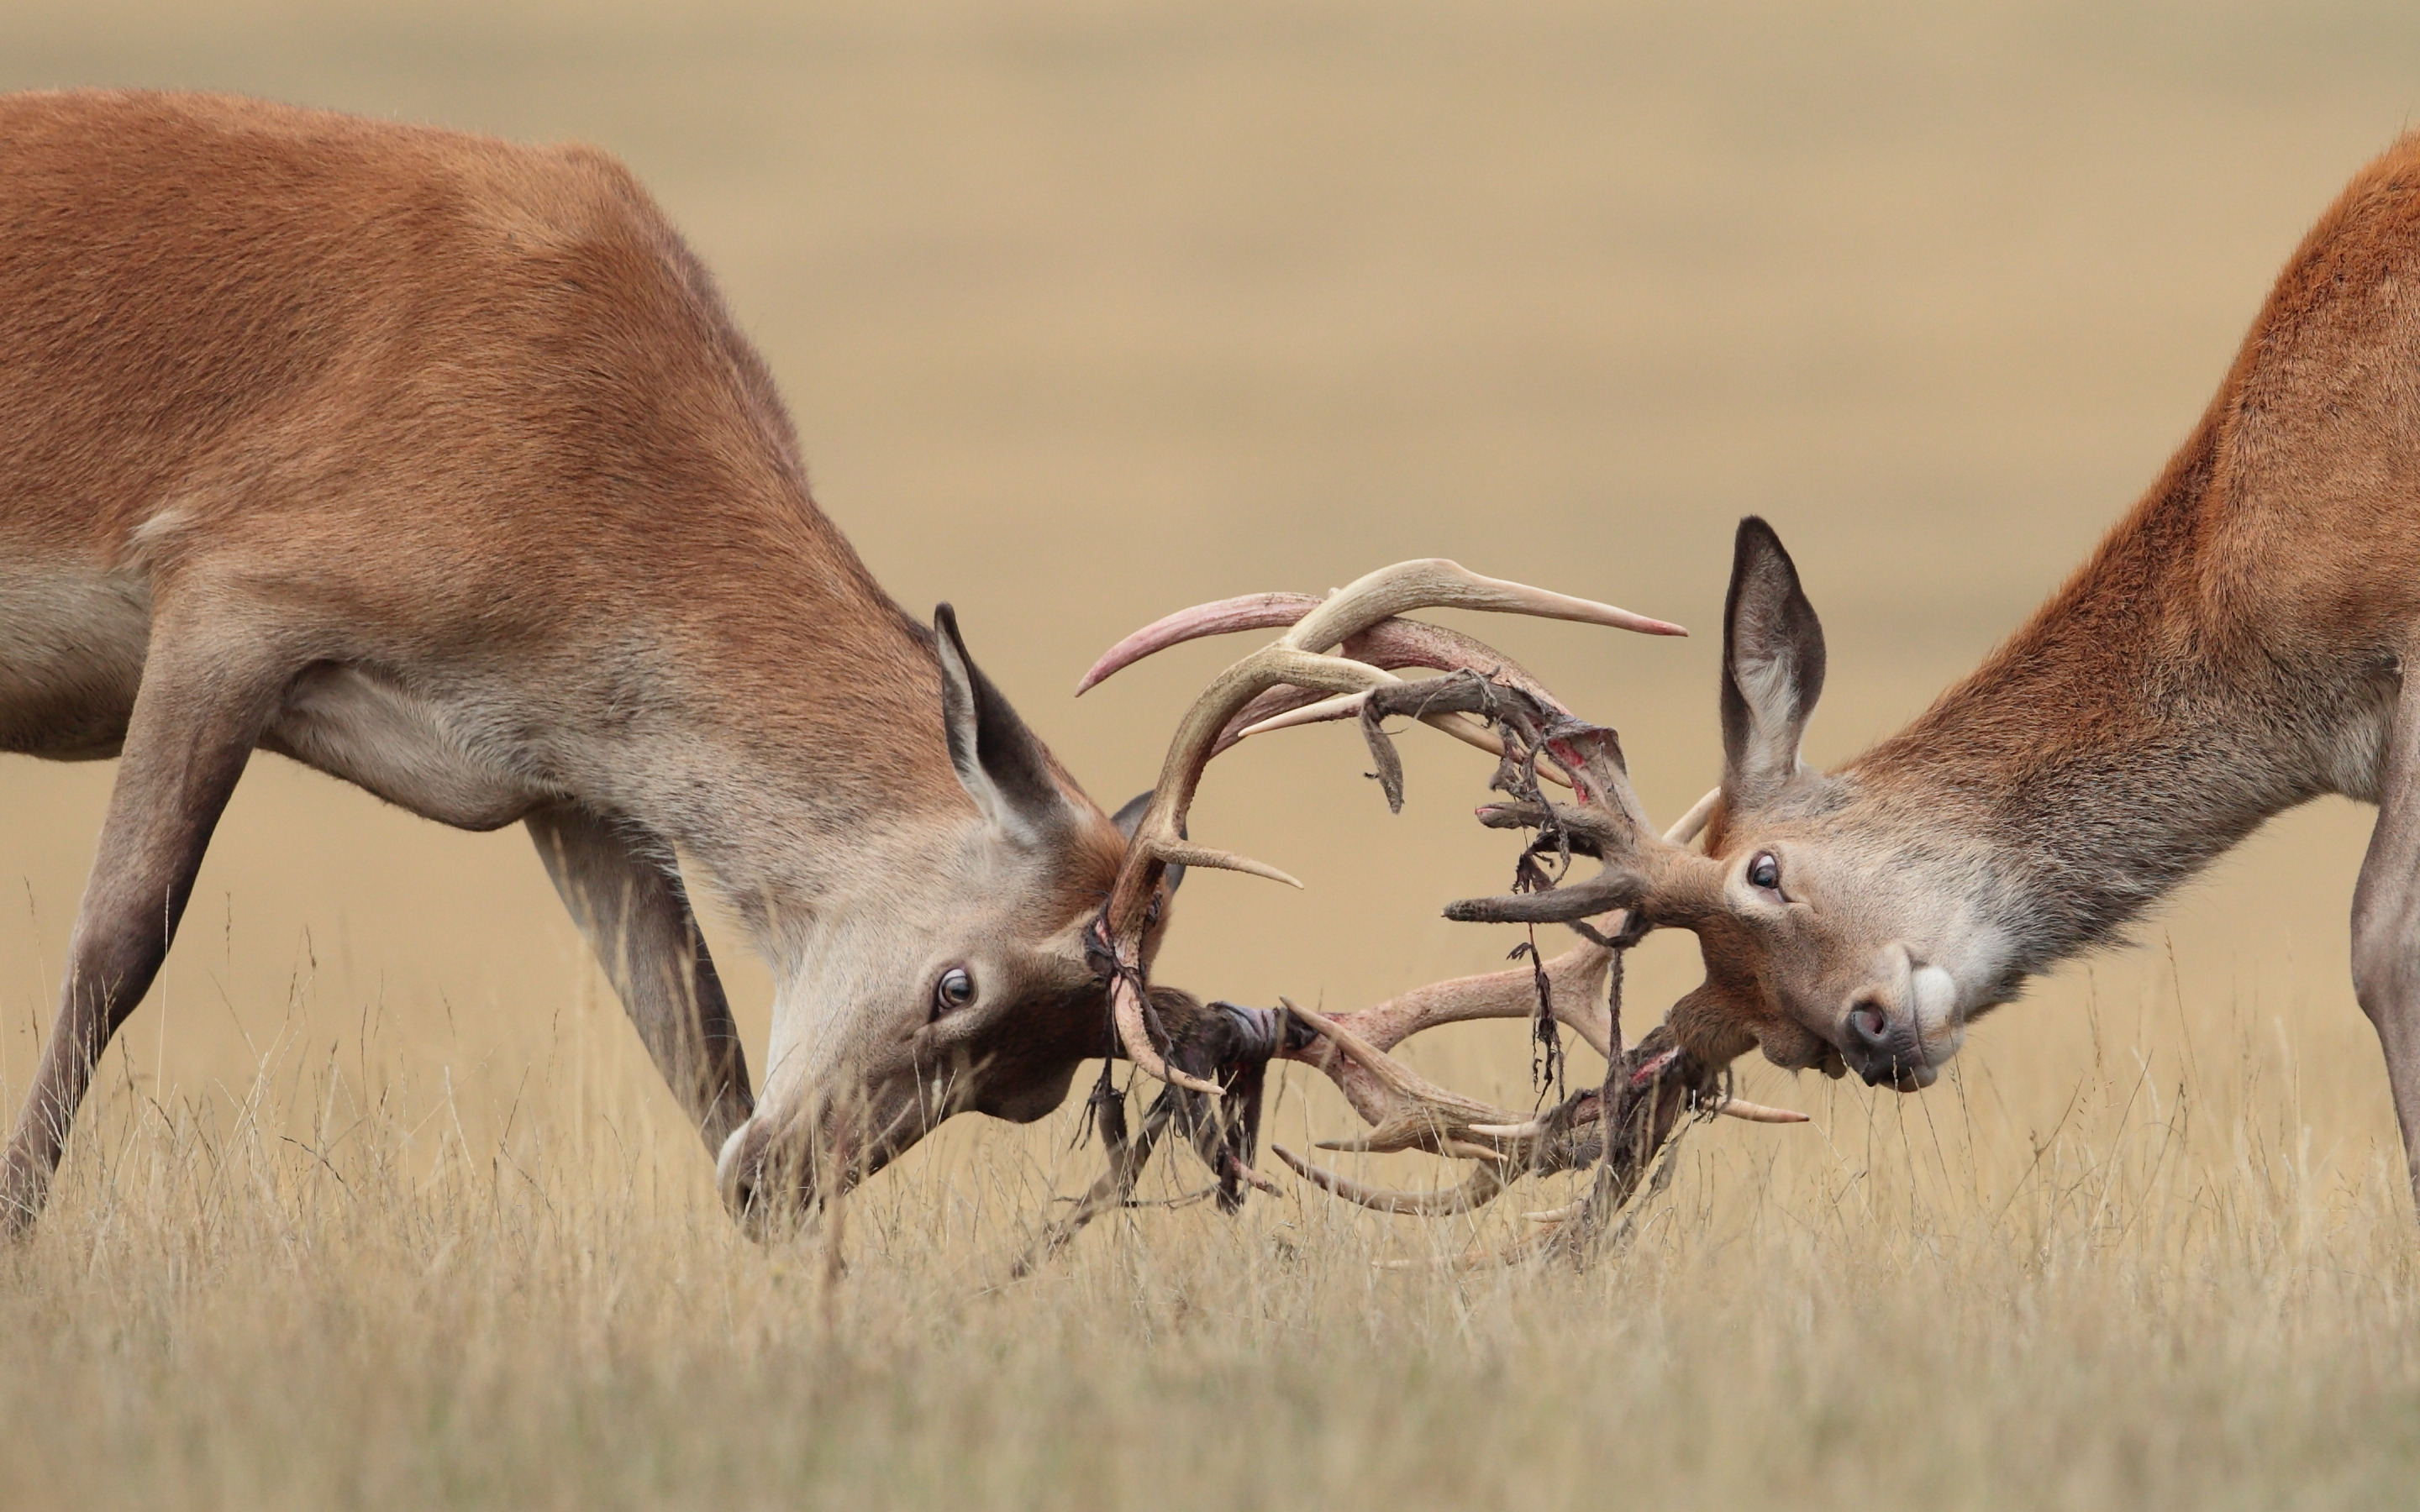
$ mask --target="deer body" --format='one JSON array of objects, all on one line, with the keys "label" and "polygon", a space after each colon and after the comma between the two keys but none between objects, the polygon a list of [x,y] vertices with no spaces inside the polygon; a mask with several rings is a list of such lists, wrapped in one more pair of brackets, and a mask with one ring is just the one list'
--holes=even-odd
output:
[{"label": "deer body", "polygon": [[2420,139],[2406,139],[2357,177],[2295,253],[2214,401],[2150,492],[2029,623],[1907,728],[1829,775],[1798,764],[1797,744],[1823,676],[1823,636],[1786,555],[1761,521],[1743,524],[1726,626],[1726,797],[1707,834],[1722,902],[1696,917],[1709,979],[1673,1010],[1675,1031],[1699,1056],[1718,1061],[1758,1046],[1780,1065],[1848,1071],[1908,1090],[1930,1083],[1973,1018],[2016,996],[2028,975],[2118,936],[2147,906],[2275,813],[2330,793],[2383,806],[2356,898],[2354,970],[2359,997],[2381,1031],[2408,1149],[2420,1148],[2420,682],[2403,676],[2420,644]]},{"label": "deer body", "polygon": [[[899,611],[810,498],[792,429],[764,366],[727,317],[706,274],[625,169],[588,148],[537,148],[221,98],[78,93],[0,99],[0,749],[65,760],[123,755],[53,1033],[10,1148],[2,1197],[15,1225],[36,1213],[95,1060],[157,970],[219,812],[256,747],[295,758],[441,823],[479,830],[522,821],[743,1208],[774,1164],[803,1196],[818,1136],[861,1175],[959,1106],[1031,1119],[1057,1103],[1079,1057],[1100,1052],[1107,1007],[1078,934],[1117,872],[1125,841],[969,661],[945,611],[935,634]],[[778,978],[772,1059],[761,1109],[673,856],[684,851],[736,907]]]}]

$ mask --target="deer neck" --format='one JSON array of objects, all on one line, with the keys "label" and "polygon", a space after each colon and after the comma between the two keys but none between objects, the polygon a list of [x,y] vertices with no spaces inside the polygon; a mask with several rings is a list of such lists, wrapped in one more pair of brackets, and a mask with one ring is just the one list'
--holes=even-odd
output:
[{"label": "deer neck", "polygon": [[666,574],[678,581],[714,583],[714,591],[635,607],[613,703],[628,714],[600,738],[583,740],[577,788],[682,856],[738,914],[770,959],[795,955],[807,933],[962,851],[980,818],[954,773],[944,735],[939,675],[929,634],[880,592],[828,522],[810,517],[820,531],[787,551],[768,549],[745,568],[721,563],[721,575]]},{"label": "deer neck", "polygon": [[2227,570],[2229,516],[2206,430],[2067,584],[2024,626],[1908,728],[1844,768],[1853,798],[1918,851],[1947,852],[2016,947],[2018,969],[2030,972],[2112,938],[2149,905],[2276,813],[2330,791],[2368,797],[2391,695],[2378,661],[2295,631],[2303,606],[2279,601]]}]

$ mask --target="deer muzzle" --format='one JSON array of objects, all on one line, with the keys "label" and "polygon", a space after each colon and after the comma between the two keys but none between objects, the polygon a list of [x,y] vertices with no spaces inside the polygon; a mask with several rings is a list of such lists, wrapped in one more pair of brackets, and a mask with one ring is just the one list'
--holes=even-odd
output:
[{"label": "deer muzzle", "polygon": [[1894,945],[1885,951],[1878,980],[1855,995],[1838,1034],[1843,1059],[1869,1084],[1909,1092],[1930,1087],[1962,1042],[1963,1021],[1958,982],[1952,974],[1937,964],[1920,964],[1903,946]]}]

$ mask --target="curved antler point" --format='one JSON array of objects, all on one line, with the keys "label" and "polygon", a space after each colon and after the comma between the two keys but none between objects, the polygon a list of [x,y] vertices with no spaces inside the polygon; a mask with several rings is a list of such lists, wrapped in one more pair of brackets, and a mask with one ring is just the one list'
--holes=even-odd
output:
[{"label": "curved antler point", "polygon": [[1717,1114],[1753,1122],[1772,1124],[1793,1124],[1811,1122],[1811,1116],[1800,1111],[1769,1106],[1736,1098],[1727,1098],[1714,1109]]}]

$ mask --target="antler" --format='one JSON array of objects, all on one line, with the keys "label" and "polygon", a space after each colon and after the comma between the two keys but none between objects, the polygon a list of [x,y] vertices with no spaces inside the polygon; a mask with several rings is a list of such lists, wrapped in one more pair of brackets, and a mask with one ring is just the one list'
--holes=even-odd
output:
[{"label": "antler", "polygon": [[[1588,1195],[1543,1217],[1553,1226],[1519,1252],[1557,1246],[1579,1256],[1644,1181],[1660,1187],[1670,1161],[1651,1166],[1687,1115],[1725,1114],[1759,1122],[1806,1121],[1804,1115],[1733,1099],[1722,1071],[1695,1062],[1662,1026],[1625,1050],[1620,1029],[1620,954],[1658,923],[1693,924],[1720,906],[1720,867],[1688,850],[1720,796],[1711,792],[1663,836],[1648,827],[1612,731],[1583,722],[1511,659],[1459,633],[1393,616],[1418,607],[1466,607],[1582,620],[1652,633],[1681,633],[1677,627],[1613,608],[1471,575],[1451,563],[1431,560],[1383,569],[1325,598],[1261,594],[1171,614],[1119,642],[1084,678],[1078,692],[1153,652],[1202,635],[1291,624],[1292,630],[1216,677],[1181,721],[1093,940],[1109,976],[1118,1036],[1137,1066],[1168,1083],[1137,1141],[1112,1138],[1112,1169],[1044,1242],[1054,1248],[1094,1213],[1126,1200],[1144,1152],[1171,1118],[1186,1118],[1229,1195],[1264,1182],[1249,1167],[1252,1119],[1217,1121],[1219,1085],[1170,1063],[1165,1043],[1190,1066],[1218,1062],[1208,1040],[1153,1033],[1152,1005],[1175,996],[1147,986],[1142,951],[1168,865],[1216,866],[1294,882],[1273,868],[1189,841],[1185,824],[1200,779],[1213,756],[1248,735],[1323,718],[1358,717],[1391,809],[1402,805],[1402,769],[1383,722],[1395,714],[1419,718],[1497,755],[1494,786],[1508,797],[1479,810],[1483,824],[1537,830],[1520,858],[1513,895],[1452,904],[1450,918],[1570,924],[1585,941],[1548,963],[1426,986],[1358,1012],[1329,1017],[1286,1004],[1274,1013],[1214,1003],[1255,1056],[1303,1060],[1326,1073],[1370,1127],[1361,1137],[1321,1147],[1378,1151],[1416,1149],[1476,1163],[1462,1184],[1424,1194],[1376,1190],[1276,1148],[1284,1164],[1331,1194],[1380,1211],[1442,1216],[1484,1206],[1523,1175],[1595,1168]],[[1497,1017],[1546,1018],[1575,1029],[1608,1059],[1605,1083],[1532,1118],[1462,1096],[1422,1078],[1388,1053],[1411,1036],[1444,1023]],[[1604,861],[1599,874],[1564,887],[1574,856]],[[1417,665],[1450,674],[1405,684],[1391,670]],[[1546,799],[1541,778],[1570,788],[1573,805]],[[1218,1074],[1239,1091],[1245,1085],[1233,1066]]]},{"label": "antler", "polygon": [[[1619,955],[1658,922],[1691,924],[1720,904],[1720,867],[1688,849],[1720,796],[1710,793],[1663,836],[1647,827],[1613,732],[1580,722],[1553,702],[1463,674],[1417,687],[1377,687],[1355,700],[1391,803],[1400,801],[1400,770],[1379,721],[1390,714],[1442,708],[1484,715],[1504,750],[1493,785],[1510,796],[1479,811],[1484,824],[1538,831],[1520,857],[1513,895],[1455,903],[1446,913],[1455,919],[1570,923],[1586,939],[1550,963],[1427,986],[1359,1013],[1330,1018],[1287,1007],[1316,1038],[1286,1037],[1280,1054],[1320,1067],[1370,1127],[1357,1140],[1324,1142],[1323,1148],[1378,1151],[1415,1149],[1477,1163],[1464,1183],[1426,1194],[1372,1189],[1277,1149],[1284,1164],[1331,1194],[1380,1211],[1435,1215],[1467,1211],[1491,1200],[1522,1176],[1594,1167],[1596,1177],[1581,1200],[1544,1216],[1553,1226],[1513,1256],[1554,1247],[1580,1256],[1644,1181],[1659,1185],[1670,1166],[1654,1163],[1689,1115],[1723,1114],[1759,1122],[1805,1122],[1805,1116],[1732,1098],[1720,1068],[1696,1062],[1662,1026],[1629,1050],[1620,1040]],[[1608,1059],[1605,1082],[1533,1118],[1504,1112],[1427,1082],[1386,1052],[1435,1024],[1483,1017],[1540,1016],[1575,1026]],[[1549,765],[1567,777],[1577,804],[1550,803],[1536,780]],[[1563,875],[1575,855],[1606,862],[1599,874],[1566,886]]]},{"label": "antler", "polygon": [[[1509,659],[1469,638],[1393,617],[1419,608],[1462,608],[1572,620],[1662,634],[1683,633],[1677,627],[1610,606],[1474,574],[1449,561],[1430,558],[1384,567],[1317,601],[1303,595],[1264,594],[1204,605],[1169,616],[1119,642],[1086,676],[1078,691],[1155,651],[1196,637],[1288,624],[1285,635],[1225,669],[1199,696],[1172,736],[1152,800],[1137,826],[1116,882],[1093,931],[1109,977],[1119,1041],[1139,1068],[1166,1082],[1206,1095],[1218,1095],[1217,1084],[1170,1066],[1152,1030],[1142,952],[1145,935],[1156,915],[1162,879],[1169,865],[1227,869],[1301,886],[1278,869],[1189,841],[1185,827],[1189,807],[1208,761],[1235,733],[1282,709],[1255,702],[1281,688],[1317,698],[1409,687],[1377,661],[1466,672],[1469,681],[1538,703],[1552,697]],[[1451,720],[1464,710],[1408,708],[1416,716]],[[1356,638],[1370,660],[1330,654]],[[1400,779],[1389,783],[1390,801],[1400,804]],[[1489,735],[1481,742],[1500,753],[1501,740]]]},{"label": "antler", "polygon": [[[1626,1063],[1607,983],[1619,951],[1645,933],[1641,921],[1617,911],[1602,933],[1541,964],[1424,985],[1374,1007],[1328,1018],[1286,1005],[1317,1037],[1280,1053],[1326,1072],[1371,1130],[1357,1140],[1321,1142],[1322,1149],[1384,1151],[1417,1149],[1479,1163],[1466,1183],[1430,1194],[1371,1189],[1276,1146],[1272,1150],[1295,1172],[1341,1197],[1381,1211],[1434,1214],[1466,1211],[1485,1204],[1519,1176],[1575,1168],[1601,1158],[1603,1114],[1609,1103],[1601,1089],[1581,1094],[1542,1116],[1528,1117],[1470,1100],[1427,1081],[1387,1054],[1403,1041],[1438,1025],[1485,1018],[1534,1018],[1541,1005],[1617,1066]],[[1702,1099],[1702,1111],[1762,1122],[1804,1122],[1805,1116],[1718,1093]],[[1707,795],[1662,838],[1667,844],[1686,845],[1701,830],[1720,790]],[[1669,1057],[1650,1067],[1647,1057],[1633,1057],[1627,1069],[1659,1080],[1675,1068]]]},{"label": "antler", "polygon": [[1140,1133],[1129,1134],[1125,1092],[1105,1074],[1089,1098],[1087,1118],[1094,1121],[1109,1158],[1107,1169],[1065,1216],[1044,1227],[1011,1271],[1012,1279],[1029,1274],[1096,1217],[1118,1208],[1139,1206],[1131,1195],[1156,1144],[1172,1124],[1218,1179],[1215,1185],[1163,1205],[1179,1205],[1215,1196],[1222,1211],[1237,1211],[1247,1187],[1277,1191],[1251,1167],[1267,1063],[1274,1056],[1286,1026],[1278,1014],[1225,1003],[1202,1004],[1172,987],[1153,986],[1149,994],[1157,1018],[1175,1026],[1173,1055],[1187,1072],[1214,1077],[1228,1095],[1214,1101],[1166,1084],[1148,1108]]}]

